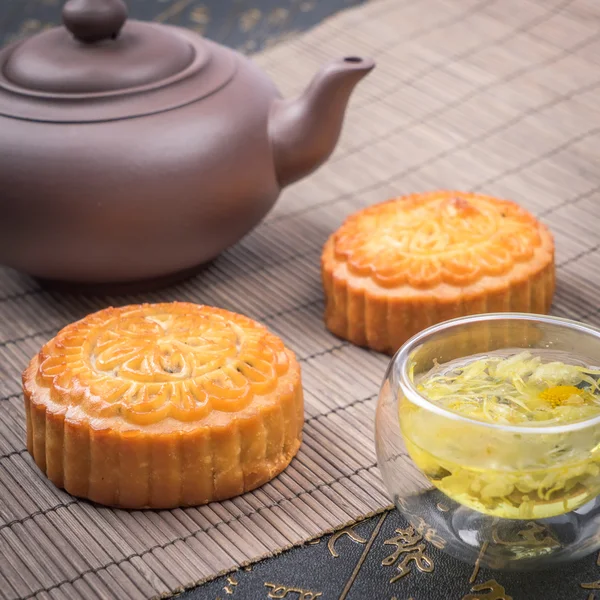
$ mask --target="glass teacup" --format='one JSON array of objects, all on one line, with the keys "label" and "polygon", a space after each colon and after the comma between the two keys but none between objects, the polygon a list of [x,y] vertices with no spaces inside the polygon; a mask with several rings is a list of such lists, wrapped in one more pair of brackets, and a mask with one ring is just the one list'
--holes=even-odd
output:
[{"label": "glass teacup", "polygon": [[563,423],[555,421],[511,424],[470,418],[427,399],[419,382],[430,373],[458,363],[485,358],[516,356],[525,352],[544,363],[597,367],[600,363],[600,330],[573,321],[540,315],[502,313],[480,315],[447,321],[421,332],[406,343],[391,361],[380,393],[376,421],[376,437],[379,466],[387,488],[398,508],[412,524],[450,554],[470,562],[477,560],[496,568],[537,568],[582,557],[600,548],[600,410],[587,419]]}]

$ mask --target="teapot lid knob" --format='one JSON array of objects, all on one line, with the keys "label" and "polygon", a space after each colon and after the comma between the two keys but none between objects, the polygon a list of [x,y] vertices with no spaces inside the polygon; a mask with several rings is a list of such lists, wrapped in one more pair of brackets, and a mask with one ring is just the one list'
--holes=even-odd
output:
[{"label": "teapot lid knob", "polygon": [[84,43],[93,43],[116,38],[127,19],[128,15],[127,7],[123,0],[68,0],[63,8],[62,15],[64,25],[75,38]]}]

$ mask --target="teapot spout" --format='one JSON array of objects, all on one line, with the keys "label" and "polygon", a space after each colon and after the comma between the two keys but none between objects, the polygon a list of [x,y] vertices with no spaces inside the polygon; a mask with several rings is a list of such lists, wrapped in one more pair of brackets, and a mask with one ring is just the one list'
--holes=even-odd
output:
[{"label": "teapot spout", "polygon": [[325,162],[334,150],[339,138],[349,97],[356,84],[374,68],[375,64],[371,59],[355,57],[347,57],[328,64],[320,70],[303,93],[295,99],[275,101],[269,119],[269,133],[273,149],[277,179],[281,187],[291,184],[312,172]]}]

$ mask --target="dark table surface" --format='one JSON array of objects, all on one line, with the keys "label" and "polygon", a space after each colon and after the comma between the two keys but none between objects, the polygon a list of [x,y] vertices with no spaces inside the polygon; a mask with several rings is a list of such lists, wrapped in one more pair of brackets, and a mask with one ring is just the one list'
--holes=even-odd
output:
[{"label": "dark table surface", "polygon": [[416,547],[425,540],[418,540],[412,545],[401,545],[398,536],[407,532],[409,539],[415,539],[415,530],[393,509],[314,542],[217,579],[177,596],[181,600],[256,600],[264,599],[317,600],[600,600],[600,568],[595,555],[561,569],[534,573],[504,573],[475,567],[451,558],[428,542],[422,553]]},{"label": "dark table surface", "polygon": [[[126,0],[131,16],[137,19],[150,20],[187,27],[212,39],[246,53],[253,53],[307,29],[340,10],[361,3],[365,0],[147,0]],[[0,45],[22,36],[29,35],[60,23],[60,10],[64,0],[0,0]]]},{"label": "dark table surface", "polygon": [[[180,600],[253,600],[273,598],[292,600],[380,600],[600,600],[600,567],[595,555],[563,569],[535,574],[509,574],[480,570],[451,558],[428,543],[422,557],[410,547],[398,553],[397,535],[410,527],[396,511],[388,511],[329,536],[199,586],[180,595]],[[140,0],[128,0],[131,15],[136,18],[185,26],[245,53],[253,53],[309,28],[337,11],[359,3],[364,0]],[[25,36],[59,23],[62,0],[0,0],[0,44]]]}]

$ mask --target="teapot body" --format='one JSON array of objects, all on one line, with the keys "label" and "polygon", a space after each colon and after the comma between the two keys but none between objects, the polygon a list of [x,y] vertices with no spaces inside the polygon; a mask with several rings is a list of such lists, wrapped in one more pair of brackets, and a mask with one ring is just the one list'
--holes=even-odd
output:
[{"label": "teapot body", "polygon": [[108,283],[155,279],[186,271],[211,260],[250,232],[271,209],[280,191],[274,169],[272,145],[268,133],[269,109],[279,93],[265,74],[249,60],[232,52],[238,62],[235,77],[224,87],[199,100],[173,110],[143,116],[99,122],[59,123],[0,117],[0,263],[41,278],[77,283]]},{"label": "teapot body", "polygon": [[282,187],[307,176],[331,155],[339,137],[348,99],[355,85],[374,67],[373,61],[350,55],[322,67],[299,97],[283,100],[268,76],[245,56],[183,28],[128,19],[124,0],[67,0],[63,8],[63,25],[0,49],[0,263],[42,279],[77,284],[128,284],[169,279],[200,267],[243,238],[264,218],[276,200]]}]

